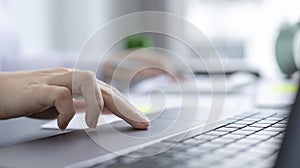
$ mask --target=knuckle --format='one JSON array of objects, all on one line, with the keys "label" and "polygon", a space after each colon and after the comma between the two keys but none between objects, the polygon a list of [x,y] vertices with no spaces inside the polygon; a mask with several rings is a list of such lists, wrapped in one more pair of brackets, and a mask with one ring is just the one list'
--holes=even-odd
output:
[{"label": "knuckle", "polygon": [[53,87],[45,87],[47,86],[43,87],[47,90],[47,93],[55,93],[56,89]]},{"label": "knuckle", "polygon": [[98,106],[101,111],[103,111],[104,107],[104,102],[100,100],[99,102],[98,100]]},{"label": "knuckle", "polygon": [[71,93],[69,89],[67,88],[62,88],[58,90],[57,89],[56,95],[57,99],[66,99],[71,97]]},{"label": "knuckle", "polygon": [[83,71],[82,73],[82,77],[83,79],[89,81],[97,79],[96,78],[95,73],[94,73],[91,71]]},{"label": "knuckle", "polygon": [[65,67],[60,67],[56,69],[58,70],[67,72],[71,72],[69,71],[71,70]]},{"label": "knuckle", "polygon": [[107,88],[102,90],[102,95],[105,97],[112,97],[114,95],[118,95],[119,94],[119,90],[111,86],[110,86]]},{"label": "knuckle", "polygon": [[30,84],[29,84],[25,86],[24,85],[24,90],[28,90],[26,91],[33,93],[31,92],[41,91],[47,93],[51,93],[55,92],[55,88],[54,87],[50,87],[46,84],[32,83]]},{"label": "knuckle", "polygon": [[111,91],[114,93],[120,93],[120,92],[117,88],[113,87],[111,87]]}]

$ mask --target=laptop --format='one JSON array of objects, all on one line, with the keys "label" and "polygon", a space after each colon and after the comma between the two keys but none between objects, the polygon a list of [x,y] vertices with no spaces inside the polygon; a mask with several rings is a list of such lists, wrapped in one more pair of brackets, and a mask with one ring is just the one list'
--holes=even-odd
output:
[{"label": "laptop", "polygon": [[[165,135],[161,130],[172,125],[172,114],[176,113],[175,109],[170,110],[151,123],[150,129],[143,131],[136,131],[131,128],[123,121],[116,122],[112,124],[99,127],[95,130],[85,130],[75,131],[23,143],[8,146],[0,148],[0,167],[85,167],[108,168],[120,167],[124,168],[128,167],[132,168],[139,167],[184,167],[188,168],[215,167],[282,167],[299,167],[300,163],[300,135],[298,132],[300,125],[300,91],[298,91],[293,107],[289,110],[279,110],[275,109],[263,112],[259,111],[254,111],[250,113],[244,113],[236,115],[205,129],[200,125],[191,130],[181,130],[175,127],[173,134]],[[140,137],[130,141],[121,135]],[[99,144],[90,136],[96,137],[107,144]],[[189,124],[189,122],[183,120],[178,123],[181,125]],[[111,127],[123,134],[117,134],[111,131]],[[161,134],[159,138],[150,135]],[[146,140],[142,138],[146,136],[151,137]]]},{"label": "laptop", "polygon": [[[298,91],[293,107],[289,110],[279,112],[275,109],[268,112],[260,112],[240,114],[230,118],[215,128],[204,132],[198,133],[195,131],[179,141],[176,137],[171,137],[156,143],[131,152],[129,154],[110,159],[109,157],[103,162],[92,166],[98,168],[113,168],[117,167],[130,168],[141,167],[145,168],[149,167],[169,167],[180,168],[184,167],[188,168],[215,167],[229,168],[240,167],[262,167],[291,168],[300,166],[300,136],[299,132],[300,128],[300,91]],[[157,154],[153,154],[154,151],[161,151],[165,148],[166,150]],[[75,164],[74,167],[80,167],[81,164]]]}]

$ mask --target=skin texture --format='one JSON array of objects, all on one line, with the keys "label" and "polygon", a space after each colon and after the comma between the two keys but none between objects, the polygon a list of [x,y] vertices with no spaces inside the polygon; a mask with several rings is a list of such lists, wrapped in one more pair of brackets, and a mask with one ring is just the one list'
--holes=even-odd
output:
[{"label": "skin texture", "polygon": [[98,118],[101,112],[106,113],[113,113],[127,122],[133,127],[137,129],[146,129],[149,125],[149,119],[138,111],[133,105],[126,100],[118,90],[110,86],[99,80],[97,80],[94,73],[88,71],[84,71],[61,68],[54,69],[50,69],[34,71],[10,72],[0,72],[0,91],[1,95],[0,100],[0,119],[6,119],[24,116],[46,119],[53,118],[58,118],[58,125],[61,130],[65,129],[77,110],[85,109],[86,113],[86,122],[89,127],[95,128],[97,125]]}]

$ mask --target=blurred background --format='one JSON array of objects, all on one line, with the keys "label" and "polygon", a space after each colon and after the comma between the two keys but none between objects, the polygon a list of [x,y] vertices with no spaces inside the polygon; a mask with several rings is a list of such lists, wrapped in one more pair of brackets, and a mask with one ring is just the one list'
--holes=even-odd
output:
[{"label": "blurred background", "polygon": [[[181,16],[195,25],[202,31],[214,45],[224,61],[230,65],[241,65],[241,62],[254,69],[256,69],[264,76],[270,78],[276,78],[280,76],[280,71],[276,63],[275,54],[275,45],[280,29],[285,25],[294,24],[300,21],[300,0],[191,0],[187,1],[177,0],[128,0],[124,1],[110,0],[20,0],[1,0],[0,17],[2,25],[0,28],[4,33],[0,33],[1,67],[2,70],[12,70],[45,68],[57,66],[63,66],[72,67],[81,48],[91,35],[98,29],[109,21],[117,17],[134,12],[141,11],[163,11],[173,13]],[[166,48],[175,48],[180,50],[180,44],[173,40],[163,39],[160,37],[153,37],[154,45]],[[188,42],[200,47],[202,47],[199,39],[195,39],[192,33],[183,24],[181,29]],[[189,51],[184,51],[182,55],[189,56]]]}]

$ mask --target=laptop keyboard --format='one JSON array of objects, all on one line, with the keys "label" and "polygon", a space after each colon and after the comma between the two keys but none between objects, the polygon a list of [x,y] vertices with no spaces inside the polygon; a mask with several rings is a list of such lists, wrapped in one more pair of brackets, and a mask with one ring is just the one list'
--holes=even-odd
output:
[{"label": "laptop keyboard", "polygon": [[[271,114],[256,113],[254,114],[243,114],[228,119],[220,126],[212,130],[190,137],[184,139],[178,142],[177,140],[168,139],[150,146],[129,153],[130,156],[120,156],[112,160],[104,162],[96,166],[98,168],[107,168],[128,167],[133,168],[144,167],[142,168],[153,167],[197,168],[206,167],[228,167],[232,168],[237,167],[271,167],[277,155],[286,128],[287,120],[287,116],[279,115],[277,113]],[[163,149],[164,149],[164,148],[169,150],[156,154],[152,154]],[[137,157],[140,156],[145,156],[146,155],[150,155],[145,157]]]}]

